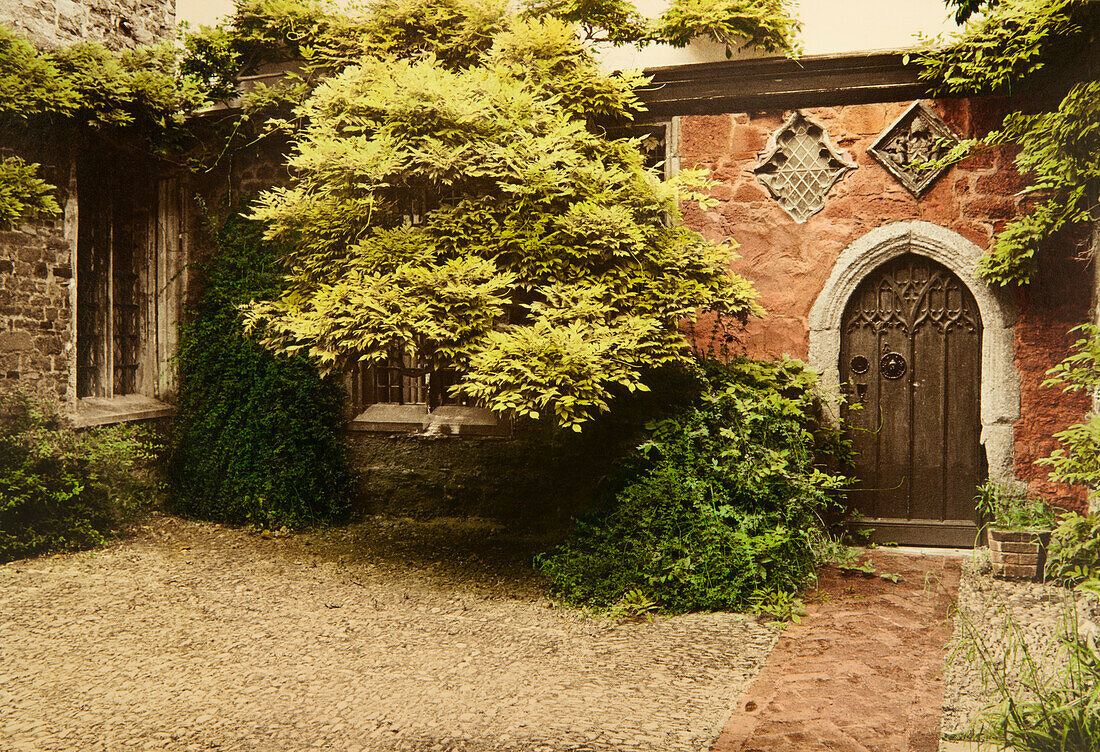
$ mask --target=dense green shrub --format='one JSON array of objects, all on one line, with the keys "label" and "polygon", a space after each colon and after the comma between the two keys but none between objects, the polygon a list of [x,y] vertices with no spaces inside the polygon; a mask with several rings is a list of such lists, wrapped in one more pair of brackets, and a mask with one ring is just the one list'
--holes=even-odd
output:
[{"label": "dense green shrub", "polygon": [[79,432],[63,425],[55,410],[27,395],[18,393],[0,398],[0,562],[47,552],[81,549],[104,544],[153,505],[158,484],[152,467],[157,445],[147,428],[127,424]]},{"label": "dense green shrub", "polygon": [[537,568],[550,578],[554,594],[567,603],[606,609],[623,602],[646,600],[669,612],[751,608],[779,602],[805,585],[814,575],[813,541],[821,526],[820,518],[843,479],[815,467],[815,376],[796,360],[770,363],[741,360],[725,365],[707,364],[705,387],[696,404],[672,418],[650,425],[650,436],[614,482],[613,501],[580,522],[573,537],[555,551],[537,558]]},{"label": "dense green shrub", "polygon": [[179,408],[171,461],[170,508],[180,514],[233,523],[248,523],[268,527],[297,527],[335,518],[345,511],[348,477],[340,433],[343,393],[337,380],[321,378],[304,358],[272,355],[243,333],[237,306],[249,301],[273,297],[282,292],[283,272],[276,249],[262,240],[262,229],[256,224],[235,216],[218,232],[216,253],[206,268],[206,288],[191,321],[180,326],[179,366]]}]

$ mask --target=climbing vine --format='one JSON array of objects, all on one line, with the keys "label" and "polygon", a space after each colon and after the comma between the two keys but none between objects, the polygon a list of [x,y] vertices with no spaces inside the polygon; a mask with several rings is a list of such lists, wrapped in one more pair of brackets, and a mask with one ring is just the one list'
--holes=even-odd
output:
[{"label": "climbing vine", "polygon": [[[135,143],[140,149],[162,155],[177,152],[184,142],[186,114],[206,100],[196,79],[179,75],[177,51],[171,44],[114,52],[97,43],[82,43],[49,51],[40,50],[0,24],[0,131],[31,138],[38,128],[58,129],[75,135],[83,131],[93,131]],[[37,176],[37,165],[29,164],[18,156],[9,156],[0,161],[0,227],[9,228],[28,218],[59,215],[53,187]]]},{"label": "climbing vine", "polygon": [[19,157],[0,158],[0,230],[12,228],[23,221],[37,217],[53,217],[60,214],[60,208],[52,194],[52,187],[37,175],[39,165],[25,162]]},{"label": "climbing vine", "polygon": [[[943,161],[957,161],[980,149],[1012,144],[1019,148],[1015,166],[1030,178],[1025,214],[1005,224],[981,262],[980,273],[990,282],[1001,286],[1030,283],[1043,245],[1054,233],[1095,216],[1100,188],[1100,81],[1074,84],[1055,109],[1038,112],[1015,112],[1007,116],[1000,128],[979,139],[968,139],[957,146]],[[1100,9],[1085,0],[1004,0],[1000,2],[958,3],[960,16],[969,17],[972,11],[984,8],[984,15],[971,19],[960,36],[944,47],[931,46],[916,58],[923,67],[921,76],[931,82],[937,95],[961,94],[975,91],[1011,93],[1049,66],[1055,58],[1067,60],[1087,42],[1089,33],[1100,23]]]}]

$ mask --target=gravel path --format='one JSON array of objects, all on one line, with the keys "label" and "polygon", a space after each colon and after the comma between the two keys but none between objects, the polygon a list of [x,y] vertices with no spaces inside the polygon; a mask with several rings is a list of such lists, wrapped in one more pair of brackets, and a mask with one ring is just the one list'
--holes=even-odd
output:
[{"label": "gravel path", "polygon": [[970,739],[969,725],[980,710],[997,698],[983,683],[979,662],[965,650],[970,637],[979,636],[995,661],[1006,661],[1010,667],[1022,656],[1021,643],[1049,677],[1059,664],[1058,640],[1072,601],[1077,611],[1080,633],[1094,640],[1100,639],[1100,603],[1057,586],[1038,583],[1004,581],[992,577],[985,550],[980,550],[975,556],[966,558],[958,596],[958,611],[952,642],[953,652],[945,667],[945,694],[941,736],[946,740]]},{"label": "gravel path", "polygon": [[136,537],[106,550],[0,565],[0,734],[4,750],[375,750],[617,750],[706,750],[713,743],[738,695],[772,648],[779,633],[751,616],[715,614],[629,622],[594,620],[551,606],[526,562],[539,541],[509,539],[487,525],[458,529],[379,521],[331,533],[267,539],[243,531],[160,518]]}]

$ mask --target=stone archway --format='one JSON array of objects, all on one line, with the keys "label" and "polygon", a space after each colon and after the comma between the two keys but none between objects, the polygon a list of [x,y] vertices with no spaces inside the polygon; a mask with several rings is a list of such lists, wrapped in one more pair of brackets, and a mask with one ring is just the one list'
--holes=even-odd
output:
[{"label": "stone archway", "polygon": [[1015,322],[1015,311],[1009,296],[991,288],[977,276],[977,267],[983,252],[978,246],[952,231],[929,222],[912,221],[892,223],[873,230],[849,245],[836,260],[831,273],[809,314],[809,364],[821,374],[821,383],[827,393],[834,393],[839,384],[839,359],[841,340],[841,323],[845,308],[852,294],[867,275],[886,262],[907,253],[922,255],[942,264],[958,276],[974,296],[982,319],[983,334],[982,341],[980,402],[981,444],[985,447],[990,477],[1002,482],[1013,480],[1013,425],[1020,415],[1020,378],[1014,363],[1012,326]]}]

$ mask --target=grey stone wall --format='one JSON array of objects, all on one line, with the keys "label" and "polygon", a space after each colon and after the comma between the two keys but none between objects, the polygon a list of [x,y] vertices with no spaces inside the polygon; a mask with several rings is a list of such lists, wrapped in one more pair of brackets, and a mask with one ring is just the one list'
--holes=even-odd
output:
[{"label": "grey stone wall", "polygon": [[24,34],[37,44],[45,46],[58,46],[80,41],[96,41],[114,49],[154,43],[173,35],[175,26],[175,0],[16,0],[0,0],[0,22]]},{"label": "grey stone wall", "polygon": [[59,150],[49,149],[54,155],[48,164],[42,157],[50,156],[30,147],[21,153],[31,160],[43,163],[42,177],[58,187],[58,200],[70,218],[70,227],[62,218],[27,222],[11,231],[0,232],[0,393],[26,389],[48,399],[66,403],[71,399],[70,381],[75,331],[71,296],[73,275],[72,236],[73,205],[70,201],[68,156]]}]

